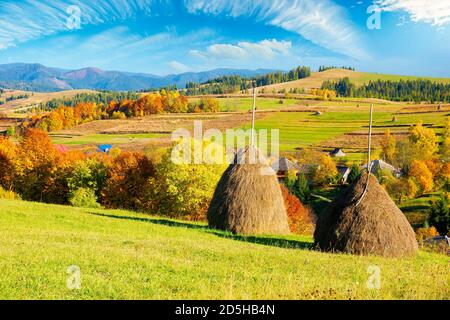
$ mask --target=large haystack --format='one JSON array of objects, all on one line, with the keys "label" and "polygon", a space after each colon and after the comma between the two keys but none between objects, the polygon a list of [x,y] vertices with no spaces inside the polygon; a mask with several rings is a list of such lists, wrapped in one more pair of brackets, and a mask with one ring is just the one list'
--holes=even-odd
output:
[{"label": "large haystack", "polygon": [[217,186],[207,214],[209,225],[214,228],[231,231],[240,234],[289,234],[289,229],[286,211],[283,198],[276,174],[268,164],[264,156],[255,147],[249,147],[235,155],[234,161],[224,173]]},{"label": "large haystack", "polygon": [[315,233],[315,244],[320,250],[342,252],[363,255],[378,255],[390,257],[396,257],[412,255],[416,252],[418,246],[413,229],[402,212],[398,208],[384,189],[378,182],[377,178],[371,174],[368,188],[366,194],[357,206],[359,200],[364,192],[367,180],[367,173],[364,173],[361,178],[348,188],[329,209],[320,216],[317,222]]}]

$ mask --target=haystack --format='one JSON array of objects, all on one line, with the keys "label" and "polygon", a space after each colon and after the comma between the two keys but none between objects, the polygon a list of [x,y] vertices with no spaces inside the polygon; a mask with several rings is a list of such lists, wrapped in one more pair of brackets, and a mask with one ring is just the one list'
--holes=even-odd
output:
[{"label": "haystack", "polygon": [[209,226],[213,228],[231,231],[235,233],[248,235],[261,234],[289,234],[289,228],[284,201],[275,171],[269,166],[264,156],[255,147],[248,147],[236,154],[233,162],[224,173],[217,186],[207,214]]},{"label": "haystack", "polygon": [[413,229],[402,212],[398,208],[384,189],[378,182],[377,178],[371,174],[368,187],[364,197],[360,200],[365,190],[367,179],[367,173],[363,173],[361,178],[348,188],[328,210],[321,215],[318,219],[314,236],[316,245],[320,250],[342,252],[361,255],[379,255],[389,257],[395,257],[406,256],[414,254],[418,248]]}]

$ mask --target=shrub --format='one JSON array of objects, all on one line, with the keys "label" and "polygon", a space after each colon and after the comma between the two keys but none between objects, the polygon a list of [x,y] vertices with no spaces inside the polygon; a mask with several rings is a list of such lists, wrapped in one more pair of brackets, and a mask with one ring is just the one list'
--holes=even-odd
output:
[{"label": "shrub", "polygon": [[1,186],[0,188],[0,199],[18,200],[22,199],[21,198],[21,197],[14,192],[9,190],[4,190]]},{"label": "shrub", "polygon": [[288,189],[284,186],[280,184],[285,203],[288,219],[289,225],[291,232],[298,234],[305,235],[311,235],[314,230],[314,216],[309,208],[303,205],[298,198],[290,193]]},{"label": "shrub", "polygon": [[125,113],[124,113],[120,111],[114,111],[112,114],[111,118],[114,119],[118,119],[122,120],[127,118],[126,117]]},{"label": "shrub", "polygon": [[429,211],[429,216],[428,221],[430,225],[435,227],[439,233],[445,235],[449,232],[450,228],[450,206],[448,196],[444,194],[437,200],[432,202]]},{"label": "shrub", "polygon": [[101,207],[99,203],[97,202],[97,198],[94,191],[92,189],[84,188],[79,188],[72,193],[69,202],[72,206],[76,207],[89,208],[99,208]]},{"label": "shrub", "polygon": [[67,181],[70,192],[74,192],[76,190],[82,188],[92,189],[98,198],[100,196],[100,192],[103,188],[105,184],[107,176],[107,168],[105,164],[97,159],[93,158],[94,159],[89,159],[78,161],[74,164],[71,170],[70,175]]},{"label": "shrub", "polygon": [[292,193],[303,203],[307,203],[310,201],[311,195],[311,189],[308,180],[304,174],[305,173],[300,173],[298,176],[294,186],[293,191]]},{"label": "shrub", "polygon": [[421,241],[438,236],[439,236],[439,232],[437,231],[435,227],[427,227],[429,228],[424,227],[422,228],[418,228],[416,231],[416,237],[417,241]]},{"label": "shrub", "polygon": [[6,134],[8,135],[6,136],[12,137],[16,135],[16,132],[15,127],[12,126],[8,128]]},{"label": "shrub", "polygon": [[[162,215],[168,215],[172,217],[183,218],[191,220],[204,220],[206,217],[206,212],[213,195],[218,182],[226,168],[226,164],[175,164],[171,159],[172,151],[170,148],[157,166],[157,180],[154,181],[154,193],[152,196],[157,204],[157,212]],[[213,145],[213,142],[203,140],[204,149],[216,146],[225,155],[223,147],[219,145]],[[193,140],[191,144],[193,148]]]},{"label": "shrub", "polygon": [[354,163],[351,167],[349,175],[347,181],[350,183],[352,183],[358,180],[360,176],[361,172],[360,168],[358,164]]}]

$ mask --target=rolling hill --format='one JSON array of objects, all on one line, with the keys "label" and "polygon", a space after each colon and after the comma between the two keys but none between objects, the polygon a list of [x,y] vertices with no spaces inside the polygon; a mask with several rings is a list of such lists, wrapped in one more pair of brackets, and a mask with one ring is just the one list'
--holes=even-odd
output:
[{"label": "rolling hill", "polygon": [[[13,96],[23,95],[28,97],[5,102],[0,107],[0,112],[5,113],[10,113],[16,111],[20,111],[25,109],[29,109],[30,107],[37,106],[42,103],[45,103],[54,99],[68,99],[72,98],[78,94],[85,93],[94,93],[97,91],[82,89],[72,90],[49,92],[33,92],[17,90],[6,91],[0,95],[2,99],[4,99]],[[21,114],[16,114],[17,117]]]},{"label": "rolling hill", "polygon": [[[269,236],[246,237],[210,229],[205,224],[173,220],[119,210],[86,209],[0,199],[0,271],[0,299],[232,299],[448,299],[448,256],[420,251],[417,256],[403,259],[391,259],[372,256],[364,257],[340,254],[321,253],[310,249],[312,238],[297,236]],[[368,268],[373,265],[378,266],[382,273],[381,291],[371,289],[366,285],[369,279]],[[80,290],[69,290],[67,284],[75,268],[80,271]]]},{"label": "rolling hill", "polygon": [[175,75],[159,76],[150,74],[122,72],[116,71],[105,71],[98,68],[85,68],[77,70],[66,70],[46,67],[40,64],[13,63],[0,65],[0,87],[11,89],[41,92],[47,92],[78,89],[107,90],[125,91],[130,90],[138,90],[163,87],[169,85],[176,85],[181,88],[185,87],[186,83],[191,82],[196,82],[201,83],[219,77],[226,75],[231,75],[250,76],[268,73],[274,71],[265,69],[251,70],[229,69],[217,69],[209,71],[195,73],[191,72]]},{"label": "rolling hill", "polygon": [[374,73],[360,72],[343,69],[332,69],[322,72],[313,72],[310,77],[294,81],[276,84],[260,87],[258,91],[264,90],[267,94],[274,90],[278,91],[284,89],[288,90],[296,88],[303,89],[307,91],[313,88],[320,88],[323,82],[328,80],[335,81],[347,77],[358,86],[360,86],[370,81],[383,80],[399,81],[400,80],[407,80],[426,79],[435,82],[449,84],[450,82],[450,78],[441,78],[425,77],[409,76],[382,74]]}]

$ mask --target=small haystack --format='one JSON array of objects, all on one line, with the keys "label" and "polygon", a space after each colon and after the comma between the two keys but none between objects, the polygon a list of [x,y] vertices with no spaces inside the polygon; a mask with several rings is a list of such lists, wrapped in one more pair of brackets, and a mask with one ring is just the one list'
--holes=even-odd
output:
[{"label": "small haystack", "polygon": [[236,155],[234,161],[224,173],[217,186],[207,214],[208,221],[210,227],[234,232],[234,233],[251,235],[258,234],[289,234],[289,229],[286,211],[283,198],[276,174],[268,164],[264,156],[254,147],[247,147]]},{"label": "small haystack", "polygon": [[363,173],[361,178],[346,190],[330,208],[319,217],[314,235],[315,239],[315,245],[320,249],[326,251],[333,251],[364,255],[370,254],[391,257],[409,256],[415,253],[418,247],[414,231],[404,215],[392,200],[388,194],[380,184],[375,176],[371,175],[368,187],[364,197],[360,200],[366,187],[367,173]]}]

